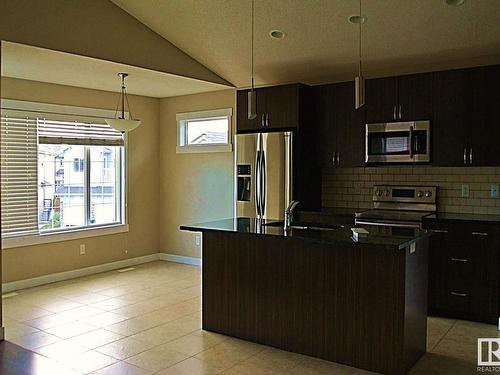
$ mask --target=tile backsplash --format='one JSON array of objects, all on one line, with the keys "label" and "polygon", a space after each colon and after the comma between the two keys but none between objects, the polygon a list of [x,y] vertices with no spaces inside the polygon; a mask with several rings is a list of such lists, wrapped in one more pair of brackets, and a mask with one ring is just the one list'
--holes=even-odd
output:
[{"label": "tile backsplash", "polygon": [[[436,167],[422,166],[400,167],[392,167],[323,168],[322,195],[323,209],[368,209],[372,207],[372,189],[374,185],[426,185],[438,187],[437,199],[439,212],[469,213],[484,214],[500,214],[500,198],[491,198],[491,184],[500,184],[500,167]],[[469,185],[469,197],[462,197],[462,185]]]}]

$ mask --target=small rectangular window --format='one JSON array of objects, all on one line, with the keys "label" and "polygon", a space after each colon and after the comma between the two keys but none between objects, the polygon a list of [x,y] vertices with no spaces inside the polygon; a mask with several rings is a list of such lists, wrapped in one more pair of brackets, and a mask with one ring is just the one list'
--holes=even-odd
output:
[{"label": "small rectangular window", "polygon": [[196,112],[177,114],[178,132],[177,153],[189,152],[231,152],[232,148],[230,139],[231,135],[231,121],[232,109],[223,109],[219,110]]}]

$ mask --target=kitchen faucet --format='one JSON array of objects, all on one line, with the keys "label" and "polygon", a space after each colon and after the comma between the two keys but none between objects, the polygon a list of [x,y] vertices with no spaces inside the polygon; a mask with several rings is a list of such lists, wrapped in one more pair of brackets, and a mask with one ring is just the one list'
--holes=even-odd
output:
[{"label": "kitchen faucet", "polygon": [[293,213],[295,208],[300,202],[297,200],[293,200],[293,202],[292,200],[287,208],[286,208],[284,216],[284,230],[287,231],[290,229],[291,221],[292,221]]}]

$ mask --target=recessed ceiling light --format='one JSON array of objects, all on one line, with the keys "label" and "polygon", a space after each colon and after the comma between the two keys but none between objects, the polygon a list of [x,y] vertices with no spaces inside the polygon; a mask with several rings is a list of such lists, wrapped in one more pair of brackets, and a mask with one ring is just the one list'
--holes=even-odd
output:
[{"label": "recessed ceiling light", "polygon": [[459,6],[465,3],[465,0],[446,0],[446,4],[452,6]]},{"label": "recessed ceiling light", "polygon": [[272,30],[269,32],[269,36],[274,39],[280,39],[284,38],[285,34],[283,31],[279,30]]},{"label": "recessed ceiling light", "polygon": [[367,21],[367,17],[364,15],[353,15],[348,18],[348,19],[350,23],[357,24],[361,24],[366,22]]}]

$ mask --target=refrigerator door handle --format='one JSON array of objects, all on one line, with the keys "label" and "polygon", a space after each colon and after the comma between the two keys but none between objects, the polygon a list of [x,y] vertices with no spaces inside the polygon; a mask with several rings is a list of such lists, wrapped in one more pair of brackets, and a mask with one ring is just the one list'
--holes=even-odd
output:
[{"label": "refrigerator door handle", "polygon": [[261,198],[260,197],[260,179],[261,175],[260,170],[260,151],[257,151],[256,156],[255,180],[255,202],[257,217],[261,217],[260,202]]},{"label": "refrigerator door handle", "polygon": [[261,213],[263,217],[265,213],[266,203],[266,187],[267,183],[266,178],[266,155],[264,150],[262,150],[261,153],[261,184],[262,182],[261,191]]}]

